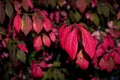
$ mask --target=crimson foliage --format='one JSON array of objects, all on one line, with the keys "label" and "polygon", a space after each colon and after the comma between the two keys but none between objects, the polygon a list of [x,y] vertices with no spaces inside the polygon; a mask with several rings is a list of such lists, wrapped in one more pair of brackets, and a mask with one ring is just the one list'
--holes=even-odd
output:
[{"label": "crimson foliage", "polygon": [[106,80],[106,79],[115,80],[120,79],[119,74],[120,76],[120,20],[120,13],[119,6],[120,8],[119,0],[1,0],[0,3],[0,79],[5,80],[30,80],[39,79],[44,80],[48,79],[53,80],[90,80],[97,80],[101,79]]}]

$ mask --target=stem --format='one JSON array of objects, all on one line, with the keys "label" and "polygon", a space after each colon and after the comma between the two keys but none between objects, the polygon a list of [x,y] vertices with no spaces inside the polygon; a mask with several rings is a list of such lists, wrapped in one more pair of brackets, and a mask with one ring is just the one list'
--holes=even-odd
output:
[{"label": "stem", "polygon": [[26,14],[30,16],[33,16],[33,14],[27,13],[19,13],[22,14]]}]

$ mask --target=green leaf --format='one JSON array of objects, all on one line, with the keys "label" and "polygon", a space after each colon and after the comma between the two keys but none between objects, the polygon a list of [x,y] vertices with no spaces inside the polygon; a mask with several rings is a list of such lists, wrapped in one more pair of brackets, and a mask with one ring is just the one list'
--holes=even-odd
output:
[{"label": "green leaf", "polygon": [[100,16],[101,15],[103,11],[102,6],[103,5],[99,4],[97,6],[97,12]]},{"label": "green leaf", "polygon": [[120,21],[117,21],[115,24],[116,28],[120,30]]},{"label": "green leaf", "polygon": [[10,42],[8,46],[8,48],[10,60],[14,66],[16,65],[18,60],[16,56],[18,56],[16,54],[17,50],[17,46],[16,45],[12,45],[12,41],[10,39]]},{"label": "green leaf", "polygon": [[26,63],[26,54],[22,51],[18,50],[17,53],[17,57],[21,62]]},{"label": "green leaf", "polygon": [[68,16],[73,23],[75,21],[74,14],[72,10],[71,9],[68,13]]},{"label": "green leaf", "polygon": [[6,35],[6,32],[4,28],[2,27],[0,27],[0,34],[5,35]]},{"label": "green leaf", "polygon": [[85,0],[85,1],[89,7],[90,4],[90,0]]},{"label": "green leaf", "polygon": [[82,17],[78,11],[77,10],[74,14],[75,20],[77,23]]},{"label": "green leaf", "polygon": [[110,10],[111,13],[115,15],[116,15],[116,11],[115,10],[112,6],[113,5],[108,4],[108,6]]},{"label": "green leaf", "polygon": [[60,67],[61,63],[58,61],[54,61],[53,63],[53,67]]},{"label": "green leaf", "polygon": [[56,0],[49,0],[49,2],[53,9],[54,7],[55,9],[56,4]]},{"label": "green leaf", "polygon": [[13,8],[12,4],[10,2],[7,2],[6,6],[5,4],[5,11],[8,17],[11,17],[12,16],[14,11]]},{"label": "green leaf", "polygon": [[90,17],[90,19],[97,27],[99,24],[99,18],[97,14],[93,13],[92,13]]},{"label": "green leaf", "polygon": [[103,7],[103,14],[105,17],[109,17],[110,11],[109,6],[108,8],[108,4],[104,4]]},{"label": "green leaf", "polygon": [[58,5],[59,3],[60,7],[62,7],[64,0],[58,0]]},{"label": "green leaf", "polygon": [[44,7],[48,7],[49,3],[49,1],[47,0],[42,0],[42,3],[46,6]]}]

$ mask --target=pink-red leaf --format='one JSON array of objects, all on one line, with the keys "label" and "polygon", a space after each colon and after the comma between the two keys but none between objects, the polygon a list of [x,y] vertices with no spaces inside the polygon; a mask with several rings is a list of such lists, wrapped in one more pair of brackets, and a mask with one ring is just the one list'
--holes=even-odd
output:
[{"label": "pink-red leaf", "polygon": [[77,33],[77,29],[75,28],[74,30],[67,34],[66,39],[64,37],[65,41],[64,39],[65,43],[64,41],[65,47],[65,49],[72,60],[74,60],[76,56],[78,49],[78,44]]},{"label": "pink-red leaf", "polygon": [[107,62],[103,59],[105,58],[101,58],[99,64],[100,70],[105,70],[107,67]]},{"label": "pink-red leaf", "polygon": [[88,68],[89,64],[89,62],[85,59],[83,55],[82,50],[79,50],[81,51],[77,54],[77,58],[76,63],[81,69],[86,70]]},{"label": "pink-red leaf", "polygon": [[16,16],[15,16],[13,25],[16,31],[19,33],[22,25],[22,20],[20,16],[20,14],[16,14]]},{"label": "pink-red leaf", "polygon": [[32,75],[36,78],[41,78],[43,75],[43,73],[41,68],[36,62],[35,60],[33,63],[32,61],[31,72],[32,70]]},{"label": "pink-red leaf", "polygon": [[46,47],[50,47],[51,45],[51,41],[49,37],[48,37],[45,33],[42,37],[43,42]]},{"label": "pink-red leaf", "polygon": [[25,44],[17,44],[17,47],[22,51],[28,53],[28,50]]},{"label": "pink-red leaf", "polygon": [[120,54],[114,50],[112,50],[111,53],[111,55],[113,59],[116,64],[120,64]]},{"label": "pink-red leaf", "polygon": [[77,0],[76,3],[76,5],[79,11],[82,13],[84,12],[87,6],[87,4],[85,0]]},{"label": "pink-red leaf", "polygon": [[65,27],[67,25],[64,25],[59,29],[58,34],[60,40],[61,46],[64,50],[65,49],[65,45],[66,37],[70,32],[72,27],[73,26]]},{"label": "pink-red leaf", "polygon": [[27,3],[30,8],[33,8],[33,2],[31,0],[27,0]]},{"label": "pink-red leaf", "polygon": [[51,32],[49,35],[50,38],[52,42],[55,42],[56,40],[56,36],[54,32]]},{"label": "pink-red leaf", "polygon": [[36,36],[33,41],[33,46],[36,51],[40,51],[42,47],[42,41],[41,36]]},{"label": "pink-red leaf", "polygon": [[32,21],[30,17],[26,14],[25,13],[22,17],[22,25],[21,29],[24,34],[27,35],[32,29]]},{"label": "pink-red leaf", "polygon": [[52,26],[52,24],[50,20],[46,17],[43,19],[43,26],[46,32],[49,32],[51,30]]},{"label": "pink-red leaf", "polygon": [[40,14],[36,13],[35,13],[32,18],[33,22],[33,27],[34,31],[38,34],[43,30],[42,19],[40,18]]},{"label": "pink-red leaf", "polygon": [[59,23],[60,19],[60,15],[59,12],[55,12],[55,17],[56,23]]},{"label": "pink-red leaf", "polygon": [[93,58],[95,54],[95,51],[97,43],[96,41],[87,30],[82,27],[84,26],[82,26],[78,24],[77,24],[82,34],[82,43],[84,48],[86,52],[90,57],[91,58]]}]

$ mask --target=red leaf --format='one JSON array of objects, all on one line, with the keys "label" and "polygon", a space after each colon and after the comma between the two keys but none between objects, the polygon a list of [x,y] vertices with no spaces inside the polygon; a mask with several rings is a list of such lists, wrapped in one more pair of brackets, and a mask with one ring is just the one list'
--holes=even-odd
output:
[{"label": "red leaf", "polygon": [[77,54],[77,58],[76,63],[81,69],[86,70],[88,68],[89,64],[89,62],[85,59],[83,55],[82,50],[79,50],[81,51]]},{"label": "red leaf", "polygon": [[53,20],[54,18],[54,12],[50,13],[50,19]]},{"label": "red leaf", "polygon": [[56,36],[54,32],[51,32],[49,35],[50,38],[52,42],[55,42],[56,40]]},{"label": "red leaf", "polygon": [[78,44],[77,33],[77,29],[75,27],[74,30],[67,34],[66,39],[64,38],[65,49],[69,55],[72,60],[74,60],[76,56],[76,54],[78,50]]},{"label": "red leaf", "polygon": [[120,64],[120,54],[114,50],[112,50],[111,53],[111,55],[113,59],[116,64]]},{"label": "red leaf", "polygon": [[113,60],[111,56],[109,60],[107,63],[108,63],[107,66],[107,72],[110,72],[114,69],[115,65]]},{"label": "red leaf", "polygon": [[21,5],[22,7],[21,3],[20,3],[16,0],[13,1],[14,7],[17,13],[20,13],[21,11]]},{"label": "red leaf", "polygon": [[59,23],[60,19],[60,15],[59,12],[55,12],[55,17],[56,23]]},{"label": "red leaf", "polygon": [[102,56],[105,51],[106,51],[103,47],[101,43],[97,48],[96,53],[97,58],[98,57]]},{"label": "red leaf", "polygon": [[97,43],[96,41],[87,30],[84,29],[81,25],[77,24],[77,25],[79,28],[82,34],[82,43],[84,48],[86,52],[90,57],[91,58],[93,58],[95,54],[95,51]]},{"label": "red leaf", "polygon": [[77,0],[76,3],[76,5],[79,11],[82,13],[84,12],[87,6],[87,4],[85,0]]},{"label": "red leaf", "polygon": [[43,42],[46,47],[50,47],[51,45],[51,41],[49,37],[48,37],[45,33],[42,37]]},{"label": "red leaf", "polygon": [[0,1],[0,23],[2,24],[4,22],[5,18],[5,13],[4,8],[2,3]]},{"label": "red leaf", "polygon": [[30,8],[33,8],[33,2],[31,0],[27,0],[27,3]]},{"label": "red leaf", "polygon": [[39,66],[42,68],[47,68],[47,63],[45,61],[41,61],[43,62],[39,63]]},{"label": "red leaf", "polygon": [[22,17],[22,25],[21,29],[24,34],[27,35],[32,29],[32,21],[30,17],[26,14],[25,13]]},{"label": "red leaf", "polygon": [[17,47],[22,51],[28,53],[28,49],[27,49],[25,44],[17,44]]},{"label": "red leaf", "polygon": [[46,17],[43,19],[43,26],[46,32],[49,32],[51,30],[52,26],[52,24],[50,20]]},{"label": "red leaf", "polygon": [[107,62],[103,59],[105,58],[101,58],[100,62],[99,63],[100,70],[105,70],[107,67]]},{"label": "red leaf", "polygon": [[42,19],[40,18],[40,14],[36,13],[35,13],[32,18],[33,20],[33,28],[38,35],[42,30],[43,28],[42,22]]},{"label": "red leaf", "polygon": [[60,41],[61,46],[64,50],[65,48],[66,35],[67,36],[69,34],[72,27],[73,26],[65,27],[67,25],[64,25],[59,29],[58,34]]},{"label": "red leaf", "polygon": [[62,35],[63,29],[68,25],[64,24],[59,28],[58,32],[58,36],[61,37]]},{"label": "red leaf", "polygon": [[15,29],[19,34],[20,30],[20,29],[22,25],[22,21],[20,15],[21,14],[16,14],[15,18],[14,19],[14,23],[13,24]]},{"label": "red leaf", "polygon": [[96,68],[98,67],[98,59],[96,55],[95,56],[93,60],[94,66],[94,68]]},{"label": "red leaf", "polygon": [[40,51],[42,47],[42,41],[41,36],[36,36],[33,41],[33,46],[36,51]]},{"label": "red leaf", "polygon": [[105,70],[106,68],[107,72],[110,72],[114,69],[115,65],[113,60],[109,53],[107,55],[106,53],[103,57],[103,59],[102,57],[99,63],[100,70]]},{"label": "red leaf", "polygon": [[35,60],[34,62],[33,60],[31,68],[32,74],[35,78],[41,78],[43,75],[42,69],[41,69],[39,65],[38,67],[38,65]]},{"label": "red leaf", "polygon": [[98,1],[99,0],[90,0],[91,4],[93,8],[97,5]]}]

